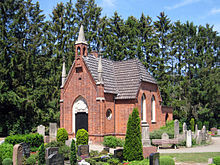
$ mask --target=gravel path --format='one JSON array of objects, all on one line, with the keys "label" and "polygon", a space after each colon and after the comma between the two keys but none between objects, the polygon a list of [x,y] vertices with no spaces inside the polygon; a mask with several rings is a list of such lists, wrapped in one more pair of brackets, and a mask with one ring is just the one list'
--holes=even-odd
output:
[{"label": "gravel path", "polygon": [[163,153],[187,153],[202,152],[220,152],[220,137],[212,137],[212,144],[203,146],[199,146],[191,148],[187,148],[171,149],[159,149],[158,152]]}]

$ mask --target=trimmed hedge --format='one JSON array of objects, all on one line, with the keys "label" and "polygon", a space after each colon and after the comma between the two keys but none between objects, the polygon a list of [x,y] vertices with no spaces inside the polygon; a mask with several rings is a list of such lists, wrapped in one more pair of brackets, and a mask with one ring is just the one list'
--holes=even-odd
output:
[{"label": "trimmed hedge", "polygon": [[220,156],[215,157],[213,159],[213,163],[217,165],[220,165]]},{"label": "trimmed hedge", "polygon": [[114,148],[119,147],[123,147],[124,145],[124,141],[119,138],[118,138],[114,136],[105,136],[104,139],[103,145],[107,147]]},{"label": "trimmed hedge", "polygon": [[57,132],[57,137],[56,138],[58,142],[61,142],[65,144],[65,141],[68,140],[68,134],[65,128],[59,128]]},{"label": "trimmed hedge", "polygon": [[37,133],[33,134],[29,134],[21,135],[20,134],[16,135],[12,135],[5,138],[5,143],[8,143],[13,145],[18,144],[23,142],[31,144],[30,145],[30,147],[39,147],[42,143],[43,145],[44,141],[43,136]]},{"label": "trimmed hedge", "polygon": [[2,161],[7,158],[12,158],[13,154],[13,145],[12,144],[4,143],[0,145],[0,165]]},{"label": "trimmed hedge", "polygon": [[84,129],[80,129],[77,131],[76,138],[76,144],[77,146],[82,145],[88,145],[88,140],[89,136],[88,138],[88,132]]},{"label": "trimmed hedge", "polygon": [[3,160],[2,165],[13,165],[13,162],[11,158],[7,158]]},{"label": "trimmed hedge", "polygon": [[160,159],[160,164],[163,165],[175,165],[175,161],[171,158],[173,157],[167,156],[161,156]]}]

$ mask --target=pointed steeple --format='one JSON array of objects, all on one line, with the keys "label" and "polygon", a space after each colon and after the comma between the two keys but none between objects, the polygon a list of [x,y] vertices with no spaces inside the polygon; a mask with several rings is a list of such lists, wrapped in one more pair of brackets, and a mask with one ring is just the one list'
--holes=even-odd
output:
[{"label": "pointed steeple", "polygon": [[102,72],[103,74],[102,65],[102,58],[100,54],[98,64],[98,82],[96,83],[100,84],[104,84],[103,79]]},{"label": "pointed steeple", "polygon": [[81,25],[78,38],[76,42],[74,43],[77,44],[84,44],[88,45],[87,41],[85,39],[84,30],[83,25]]},{"label": "pointed steeple", "polygon": [[63,61],[62,74],[62,80],[61,89],[63,87],[66,79],[66,74],[65,61],[65,56],[63,56]]}]

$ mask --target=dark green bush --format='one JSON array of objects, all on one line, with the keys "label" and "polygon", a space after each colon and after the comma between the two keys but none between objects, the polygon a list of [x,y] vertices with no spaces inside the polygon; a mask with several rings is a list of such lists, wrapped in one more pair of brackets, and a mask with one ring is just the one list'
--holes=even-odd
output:
[{"label": "dark green bush", "polygon": [[13,165],[13,162],[11,158],[5,158],[2,163],[2,165]]},{"label": "dark green bush", "polygon": [[44,144],[44,141],[43,136],[37,133],[36,134],[32,134],[20,135],[21,134],[17,135],[12,135],[5,138],[5,142],[13,145],[18,144],[23,142],[31,144],[30,145],[30,147],[39,147],[43,142]]},{"label": "dark green bush", "polygon": [[13,145],[12,144],[4,143],[0,145],[0,164],[4,159],[8,158],[12,158],[13,154]]},{"label": "dark green bush", "polygon": [[173,159],[171,158],[173,157],[165,156],[161,156],[160,159],[160,164],[163,165],[175,165],[175,163]]},{"label": "dark green bush", "polygon": [[113,158],[111,160],[110,158],[107,162],[111,165],[118,165],[120,163],[119,159]]},{"label": "dark green bush", "polygon": [[215,157],[213,159],[213,163],[217,165],[220,165],[220,156]]},{"label": "dark green bush", "polygon": [[201,130],[203,125],[202,126],[202,122],[200,121],[198,121],[197,124],[199,130]]},{"label": "dark green bush", "polygon": [[70,151],[70,163],[71,165],[75,165],[77,162],[76,148],[75,140],[73,139],[72,139]]},{"label": "dark green bush", "polygon": [[70,147],[66,145],[64,145],[59,148],[59,153],[63,155],[65,160],[69,160],[70,151]]},{"label": "dark green bush", "polygon": [[194,118],[191,118],[190,122],[191,130],[192,131],[194,132],[195,130],[195,123]]},{"label": "dark green bush", "polygon": [[58,142],[63,142],[65,145],[65,141],[68,140],[68,134],[65,128],[59,128],[57,132],[57,137],[56,137]]},{"label": "dark green bush", "polygon": [[143,151],[141,134],[140,121],[139,113],[137,108],[134,108],[134,109],[131,115],[129,115],[129,119],[127,124],[127,128],[125,142],[123,153],[123,155],[126,161],[127,160],[131,161],[134,160],[143,160]]},{"label": "dark green bush", "polygon": [[209,121],[205,121],[204,124],[206,128],[206,130],[209,130]]},{"label": "dark green bush", "polygon": [[44,165],[45,163],[45,149],[44,144],[42,144],[39,149],[38,158],[38,165]]},{"label": "dark green bush", "polygon": [[26,165],[35,165],[36,163],[36,156],[35,155],[31,155],[30,157],[26,159]]},{"label": "dark green bush", "polygon": [[103,145],[107,147],[114,148],[119,147],[123,147],[124,143],[124,141],[119,138],[118,138],[114,136],[105,136],[104,139]]},{"label": "dark green bush", "polygon": [[88,145],[88,132],[84,129],[80,129],[77,131],[76,138],[76,144],[77,146],[82,145]]}]

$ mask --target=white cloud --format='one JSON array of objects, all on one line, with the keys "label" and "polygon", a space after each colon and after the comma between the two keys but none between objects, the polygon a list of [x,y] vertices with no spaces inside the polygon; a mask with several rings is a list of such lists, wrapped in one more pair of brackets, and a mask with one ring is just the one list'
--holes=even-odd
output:
[{"label": "white cloud", "polygon": [[183,0],[183,1],[174,5],[170,6],[166,6],[165,9],[170,10],[176,9],[187,5],[195,3],[200,1],[202,0]]},{"label": "white cloud", "polygon": [[219,9],[213,8],[210,12],[211,15],[218,14],[220,13],[220,7]]},{"label": "white cloud", "polygon": [[102,3],[101,7],[102,6],[103,7],[110,8],[114,8],[115,6],[115,0],[103,0]]}]

